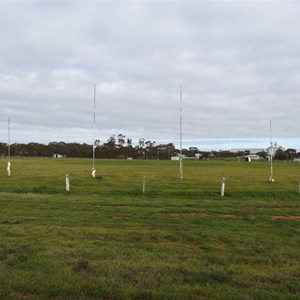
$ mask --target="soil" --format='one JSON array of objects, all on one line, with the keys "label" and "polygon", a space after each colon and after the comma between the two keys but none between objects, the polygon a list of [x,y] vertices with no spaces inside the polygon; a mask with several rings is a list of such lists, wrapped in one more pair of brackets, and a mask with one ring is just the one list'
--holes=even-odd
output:
[{"label": "soil", "polygon": [[300,220],[300,216],[294,216],[288,215],[290,216],[271,216],[271,219],[274,220],[283,220],[287,219]]}]

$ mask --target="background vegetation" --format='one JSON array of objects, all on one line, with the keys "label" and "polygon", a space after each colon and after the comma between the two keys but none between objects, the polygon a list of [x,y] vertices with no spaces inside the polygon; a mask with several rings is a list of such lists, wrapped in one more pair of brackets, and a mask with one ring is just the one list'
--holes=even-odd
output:
[{"label": "background vegetation", "polygon": [[[175,147],[173,143],[162,144],[158,144],[154,141],[152,141],[141,138],[136,145],[133,145],[132,140],[133,139],[127,138],[122,134],[116,135],[112,135],[106,142],[102,143],[98,140],[95,141],[96,146],[95,151],[95,158],[113,158],[122,159],[130,157],[136,159],[150,159],[169,160],[172,156],[177,155],[180,151]],[[50,142],[48,145],[36,143],[30,143],[26,144],[16,143],[10,145],[10,151],[12,156],[19,157],[52,157],[56,154],[71,158],[92,158],[93,145],[76,143],[67,143],[60,141],[62,142]],[[195,154],[200,154],[200,159],[223,158],[242,158],[251,152],[248,150],[235,152],[235,153],[228,150],[218,151],[202,151],[196,147],[190,147],[187,149],[182,149],[182,153],[188,158],[195,158]],[[282,149],[278,149],[274,159],[281,160],[292,160],[295,158],[300,157],[300,153],[293,149],[288,149],[284,151]],[[4,158],[7,157],[7,143],[0,143],[0,157]],[[264,151],[257,153],[264,159],[268,154]]]}]

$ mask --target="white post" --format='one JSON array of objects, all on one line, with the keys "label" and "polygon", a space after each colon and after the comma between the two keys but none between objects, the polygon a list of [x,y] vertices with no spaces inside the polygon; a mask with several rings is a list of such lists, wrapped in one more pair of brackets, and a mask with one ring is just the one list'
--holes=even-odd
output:
[{"label": "white post", "polygon": [[221,193],[220,191],[221,197],[224,197],[225,191],[225,178],[224,176],[221,182]]},{"label": "white post", "polygon": [[96,174],[95,165],[95,151],[96,147],[95,136],[95,131],[96,115],[96,84],[94,84],[94,107],[93,124],[93,149],[92,166],[92,177],[95,178],[95,172]]},{"label": "white post", "polygon": [[182,157],[183,159],[182,150],[182,88],[180,85],[180,154],[179,158],[180,164],[180,178],[182,181],[183,177],[183,168]]},{"label": "white post", "polygon": [[182,181],[183,177],[183,163],[182,159],[183,161],[182,154],[180,154],[180,159],[179,157],[180,163],[180,178]]},{"label": "white post", "polygon": [[142,191],[144,195],[145,193],[146,179],[146,176],[143,176],[143,180]]},{"label": "white post", "polygon": [[[277,150],[273,147],[272,136],[272,122],[270,119],[270,154],[271,152],[270,157],[270,175],[269,180],[270,182],[274,182],[273,173],[273,153],[275,157],[275,152]],[[273,150],[274,148],[274,152]]]},{"label": "white post", "polygon": [[7,171],[9,177],[11,174],[11,168],[10,155],[11,157],[10,150],[10,118],[8,118],[8,156]]},{"label": "white post", "polygon": [[70,190],[70,181],[69,174],[66,174],[66,191],[69,192]]},{"label": "white post", "polygon": [[9,177],[11,175],[11,171],[10,166],[11,168],[11,164],[9,161],[7,164],[7,172]]}]

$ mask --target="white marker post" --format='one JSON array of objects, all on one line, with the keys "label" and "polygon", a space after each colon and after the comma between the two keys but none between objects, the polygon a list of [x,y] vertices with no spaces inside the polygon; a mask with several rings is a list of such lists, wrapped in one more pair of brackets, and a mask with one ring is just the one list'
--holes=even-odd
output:
[{"label": "white marker post", "polygon": [[7,171],[9,177],[11,174],[11,168],[10,155],[11,157],[10,150],[10,118],[8,118],[8,156]]},{"label": "white marker post", "polygon": [[7,171],[9,177],[11,174],[11,168],[10,155],[11,157],[10,150],[10,118],[8,118],[8,156]]},{"label": "white marker post", "polygon": [[70,190],[70,181],[69,174],[66,174],[66,191],[69,192]]},{"label": "white marker post", "polygon": [[96,174],[96,169],[92,168],[92,173],[91,173],[93,178],[95,178]]},{"label": "white marker post", "polygon": [[96,147],[100,144],[100,140],[96,140],[95,138],[96,120],[96,84],[94,84],[94,106],[93,123],[93,149],[92,166],[92,170],[91,174],[94,179],[96,177],[95,160],[95,153]]},{"label": "white marker post", "polygon": [[11,174],[11,170],[10,166],[11,168],[11,164],[9,161],[7,164],[7,172],[9,177]]},{"label": "white marker post", "polygon": [[[272,122],[270,119],[270,175],[269,180],[270,182],[274,182],[273,171],[273,153],[275,156],[275,148],[273,147],[272,136]],[[274,152],[273,150],[274,148]]]},{"label": "white marker post", "polygon": [[221,182],[221,188],[220,193],[221,197],[224,197],[225,191],[225,178],[224,176]]},{"label": "white marker post", "polygon": [[179,159],[180,167],[179,165],[180,171],[180,178],[182,181],[183,177],[183,164],[182,159],[183,161],[182,148],[182,88],[180,85],[180,154]]}]

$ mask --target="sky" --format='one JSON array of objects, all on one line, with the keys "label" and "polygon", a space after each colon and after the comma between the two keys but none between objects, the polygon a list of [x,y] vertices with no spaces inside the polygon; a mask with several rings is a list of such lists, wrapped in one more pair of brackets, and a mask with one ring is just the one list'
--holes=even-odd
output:
[{"label": "sky", "polygon": [[[95,136],[104,144],[112,134],[123,134],[137,144],[140,137],[159,143],[174,143],[178,148],[180,144],[180,107],[182,120],[182,143],[184,148],[194,146],[202,150],[227,150],[233,148],[267,148],[270,144],[270,120],[272,141],[286,148],[294,148],[300,151],[299,104],[300,90],[300,5],[297,1],[0,1],[0,142],[8,142],[8,117],[10,121],[10,143],[25,143],[34,142],[47,144],[53,141],[75,142],[93,144],[94,98],[96,103],[95,118]],[[96,98],[93,92],[96,85]]]}]

